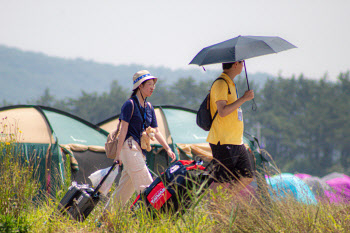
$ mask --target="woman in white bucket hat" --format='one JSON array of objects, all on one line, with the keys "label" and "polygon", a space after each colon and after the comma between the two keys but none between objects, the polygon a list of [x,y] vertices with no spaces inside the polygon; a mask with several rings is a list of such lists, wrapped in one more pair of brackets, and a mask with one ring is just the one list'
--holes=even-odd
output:
[{"label": "woman in white bucket hat", "polygon": [[153,106],[148,102],[146,102],[146,98],[151,96],[155,88],[157,78],[151,75],[149,71],[145,70],[141,70],[134,74],[133,79],[133,92],[130,98],[122,105],[121,112],[119,119],[121,124],[116,157],[114,161],[118,161],[124,165],[119,184],[106,206],[105,211],[110,209],[110,202],[113,201],[123,205],[128,201],[134,192],[140,193],[153,182],[152,178],[145,162],[145,157],[142,152],[140,140],[142,131],[149,126],[155,129],[155,137],[158,141],[165,149],[172,160],[172,163],[177,158],[158,129],[157,121]]}]

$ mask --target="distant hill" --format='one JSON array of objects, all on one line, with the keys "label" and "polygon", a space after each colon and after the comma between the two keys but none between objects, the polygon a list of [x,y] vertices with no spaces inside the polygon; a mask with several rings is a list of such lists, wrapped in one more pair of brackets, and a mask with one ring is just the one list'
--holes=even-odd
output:
[{"label": "distant hill", "polygon": [[[127,65],[115,65],[98,63],[90,60],[76,59],[67,59],[49,56],[39,53],[23,51],[18,49],[0,45],[0,78],[1,92],[0,101],[6,101],[13,104],[25,104],[37,99],[44,94],[45,88],[50,88],[50,93],[60,100],[67,97],[75,98],[81,95],[82,90],[88,93],[96,92],[100,93],[108,91],[110,85],[113,80],[117,80],[120,85],[127,89],[131,89],[131,83],[132,75],[137,71],[141,69],[146,69],[150,70],[152,74],[169,84],[181,78],[192,77],[197,80],[212,80],[221,72],[218,70],[203,71],[202,68],[194,66],[188,69],[178,69],[174,70],[164,67],[145,67],[137,64]],[[249,74],[249,80],[261,87],[268,78],[273,78],[271,74],[263,73]]]}]

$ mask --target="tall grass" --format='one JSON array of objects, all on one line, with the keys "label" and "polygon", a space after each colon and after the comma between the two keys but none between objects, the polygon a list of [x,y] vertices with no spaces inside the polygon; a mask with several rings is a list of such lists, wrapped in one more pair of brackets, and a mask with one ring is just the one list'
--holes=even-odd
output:
[{"label": "tall grass", "polygon": [[39,193],[39,184],[33,177],[35,170],[33,166],[33,161],[27,159],[21,156],[21,154],[16,154],[15,140],[11,137],[0,143],[0,176],[1,174],[0,183],[0,232],[27,232],[29,229],[31,224],[28,220],[27,211],[32,209],[34,197]]},{"label": "tall grass", "polygon": [[331,204],[324,202],[313,205],[309,205],[298,202],[292,197],[287,195],[283,198],[274,201],[269,198],[268,186],[263,193],[255,194],[247,192],[233,195],[233,190],[225,188],[219,188],[215,193],[208,189],[203,195],[196,195],[197,190],[191,191],[192,206],[184,213],[173,214],[161,213],[152,216],[146,209],[141,209],[134,213],[129,208],[134,197],[127,203],[125,207],[113,206],[110,214],[102,224],[98,224],[105,203],[103,199],[84,222],[78,222],[58,213],[57,209],[58,203],[67,188],[68,183],[62,185],[56,197],[46,195],[42,198],[32,201],[39,190],[39,185],[32,175],[33,167],[27,162],[22,162],[14,155],[9,153],[12,142],[1,144],[0,154],[2,159],[1,166],[0,195],[0,232],[129,232],[268,232],[350,232],[350,206],[345,204]]}]

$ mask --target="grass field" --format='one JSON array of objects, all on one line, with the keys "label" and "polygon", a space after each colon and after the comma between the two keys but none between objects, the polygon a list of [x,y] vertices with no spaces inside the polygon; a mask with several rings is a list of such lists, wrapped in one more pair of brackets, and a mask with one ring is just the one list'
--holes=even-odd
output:
[{"label": "grass field", "polygon": [[124,208],[118,207],[113,207],[107,220],[100,225],[96,220],[100,218],[105,202],[102,200],[85,221],[81,223],[70,219],[57,212],[58,203],[65,193],[69,184],[61,184],[55,197],[44,194],[39,194],[39,185],[32,175],[34,168],[30,165],[30,161],[23,161],[9,152],[4,154],[11,143],[3,143],[0,148],[2,161],[1,165],[0,196],[0,232],[129,232],[256,232],[350,232],[350,206],[342,204],[319,203],[315,205],[308,205],[295,201],[291,196],[272,202],[264,193],[265,199],[255,195],[239,195],[233,196],[231,190],[221,188],[215,194],[210,191],[201,196],[192,195],[194,205],[185,214],[158,214],[154,217],[150,216],[146,210],[140,210],[133,214],[129,209],[131,201]]}]

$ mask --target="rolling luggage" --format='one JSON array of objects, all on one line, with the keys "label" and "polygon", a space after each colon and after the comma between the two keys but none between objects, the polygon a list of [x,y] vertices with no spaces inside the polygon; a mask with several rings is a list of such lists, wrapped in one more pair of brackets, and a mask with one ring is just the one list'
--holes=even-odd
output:
[{"label": "rolling luggage", "polygon": [[209,169],[194,161],[183,160],[179,160],[167,169],[151,183],[151,185],[138,195],[131,207],[132,212],[141,208],[146,207],[149,212],[156,213],[157,211],[162,212],[174,213],[179,211],[183,212],[190,207],[192,203],[192,199],[191,195],[194,195],[194,190],[197,194],[195,195],[200,195],[209,187],[213,180]]},{"label": "rolling luggage", "polygon": [[109,175],[114,169],[118,169],[117,164],[119,162],[115,162],[107,173],[100,182],[95,189],[94,189],[87,184],[80,185],[75,182],[73,182],[68,191],[65,195],[60,202],[58,206],[58,210],[63,214],[68,215],[73,219],[83,222],[88,216],[94,208],[98,203],[100,199],[100,195],[99,190],[102,185]]}]

